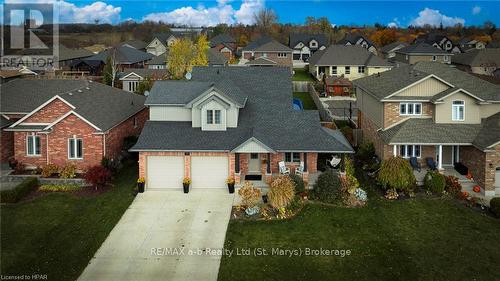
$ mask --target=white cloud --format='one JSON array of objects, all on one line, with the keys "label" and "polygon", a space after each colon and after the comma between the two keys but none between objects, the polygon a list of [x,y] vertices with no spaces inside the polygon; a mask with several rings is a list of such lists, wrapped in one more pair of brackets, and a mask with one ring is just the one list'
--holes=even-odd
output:
[{"label": "white cloud", "polygon": [[254,14],[264,7],[264,0],[243,0],[240,8],[236,10],[229,4],[230,0],[218,0],[216,6],[210,7],[199,6],[196,8],[189,6],[182,7],[171,11],[159,13],[152,13],[143,17],[143,20],[158,21],[179,25],[196,26],[214,26],[220,23],[231,24],[239,23],[246,24],[254,24]]},{"label": "white cloud", "polygon": [[[98,19],[100,23],[117,23],[120,19],[121,7],[117,7],[100,1],[94,2],[87,5],[79,6],[65,1],[51,0],[30,0],[29,3],[40,3],[38,4],[48,3],[55,3],[55,8],[59,16],[55,21],[61,23],[94,23],[94,20]],[[26,0],[6,0],[6,3],[28,3]]]},{"label": "white cloud", "polygon": [[427,24],[434,26],[439,26],[442,22],[443,26],[453,26],[459,23],[463,25],[466,21],[462,18],[456,17],[450,17],[440,13],[441,11],[427,8],[419,12],[419,16],[410,22],[411,25],[418,26],[423,26]]},{"label": "white cloud", "polygon": [[475,15],[479,14],[481,11],[481,7],[479,6],[474,6],[472,9],[472,14]]},{"label": "white cloud", "polygon": [[394,18],[393,21],[388,23],[387,26],[387,27],[392,28],[399,28],[401,25],[400,20],[399,22],[398,18]]}]

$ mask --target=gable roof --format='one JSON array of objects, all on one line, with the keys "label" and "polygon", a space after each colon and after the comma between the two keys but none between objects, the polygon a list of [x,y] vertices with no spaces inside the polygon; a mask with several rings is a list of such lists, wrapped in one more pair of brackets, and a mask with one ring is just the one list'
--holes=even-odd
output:
[{"label": "gable roof", "polygon": [[310,65],[350,65],[373,66],[391,66],[393,65],[389,62],[376,56],[365,48],[361,46],[355,45],[330,45],[327,49],[320,51],[314,53],[309,59]]},{"label": "gable roof", "polygon": [[117,63],[120,64],[132,64],[136,63],[150,60],[155,56],[151,54],[146,52],[145,52],[126,46],[121,46],[117,47],[111,48],[102,52],[82,60],[88,62],[92,61],[96,61],[106,63],[107,58],[114,55]]},{"label": "gable roof", "polygon": [[145,98],[144,96],[131,93],[99,83],[82,80],[56,79],[43,80],[39,79],[35,80],[14,80],[0,85],[0,97],[2,105],[2,112],[19,112],[30,113],[42,104],[57,96],[73,106],[73,111],[104,131],[108,130],[146,107],[144,105]]},{"label": "gable roof", "polygon": [[304,43],[305,45],[309,46],[310,41],[315,40],[318,42],[318,48],[322,46],[326,46],[328,45],[328,41],[325,35],[323,34],[317,34],[297,33],[291,33],[289,37],[289,48],[293,48],[300,42]]},{"label": "gable roof", "polygon": [[353,45],[354,45],[361,39],[362,39],[367,42],[370,46],[375,46],[373,42],[366,36],[362,35],[364,34],[356,33],[347,33],[342,40],[337,43],[340,44],[344,45],[349,42],[350,43]]},{"label": "gable roof", "polygon": [[166,65],[168,56],[168,49],[166,52],[160,55],[156,56],[155,56],[150,60],[145,62],[146,65]]},{"label": "gable roof", "polygon": [[496,66],[496,67],[500,68],[500,49],[490,48],[492,49],[474,49],[468,52],[459,54],[452,56],[452,63],[476,67]]},{"label": "gable roof", "polygon": [[249,51],[270,52],[292,52],[292,50],[286,46],[282,44],[270,37],[266,36],[263,36],[258,39],[251,42],[245,47],[244,46],[243,51]]},{"label": "gable roof", "polygon": [[222,34],[220,34],[210,39],[210,47],[214,47],[219,44],[228,43],[236,43],[236,41],[233,37],[226,33]]},{"label": "gable roof", "polygon": [[408,54],[412,55],[421,54],[427,55],[442,54],[446,54],[451,55],[451,54],[447,52],[436,47],[430,45],[426,43],[416,43],[400,49],[396,50],[396,53]]},{"label": "gable roof", "polygon": [[146,48],[148,44],[146,42],[139,40],[128,40],[126,41],[121,43],[120,46],[122,46],[127,45],[139,50],[145,49]]},{"label": "gable roof", "polygon": [[209,65],[224,65],[228,63],[228,60],[223,54],[216,50],[211,48],[207,50],[207,56]]},{"label": "gable roof", "polygon": [[277,65],[277,63],[270,59],[264,57],[260,57],[254,60],[251,60],[245,63],[245,65],[262,66],[272,66]]},{"label": "gable roof", "polygon": [[163,33],[157,33],[152,36],[152,40],[151,41],[155,39],[155,38],[159,40],[161,43],[165,44],[170,37],[172,36],[177,37],[174,33],[170,32],[165,32]]},{"label": "gable roof", "polygon": [[395,42],[388,44],[379,49],[383,53],[388,53],[396,49],[401,49],[401,48],[409,46],[409,44],[405,42]]},{"label": "gable roof", "polygon": [[449,91],[454,91],[458,89],[462,89],[468,92],[478,98],[487,101],[500,101],[500,86],[490,83],[479,78],[457,69],[449,65],[436,62],[419,62],[414,65],[407,65],[398,67],[388,71],[355,80],[353,83],[368,92],[379,100],[382,100],[394,93],[419,81],[427,77],[432,76],[449,84],[452,89],[448,89],[441,93],[435,95],[435,97],[444,96]]},{"label": "gable roof", "polygon": [[59,49],[59,55],[58,60],[61,61],[76,59],[86,58],[94,55],[94,53],[89,50],[85,49],[71,49],[66,47],[60,44]]},{"label": "gable roof", "polygon": [[168,70],[166,69],[158,69],[138,68],[128,68],[123,71],[119,76],[120,76],[120,80],[122,80],[129,75],[133,73],[143,78],[149,77],[153,79],[154,80],[162,79],[164,77],[168,74]]},{"label": "gable roof", "polygon": [[[199,88],[203,88],[212,83],[217,85],[224,81],[231,81],[248,99],[244,107],[239,110],[238,127],[234,128],[228,128],[224,131],[203,131],[199,128],[192,128],[192,122],[147,121],[145,127],[132,151],[150,150],[193,151],[231,151],[253,137],[275,151],[297,151],[340,152],[352,153],[352,148],[344,142],[342,134],[329,134],[330,130],[320,126],[319,115],[317,111],[294,111],[292,104],[292,87],[290,71],[286,68],[278,67],[255,68],[251,67],[194,67],[191,81],[174,81],[178,83],[192,84],[197,83]],[[154,84],[162,92],[169,95],[181,85],[169,85],[165,84],[173,81],[160,81]]]},{"label": "gable roof", "polygon": [[416,43],[427,43],[432,45],[434,43],[439,43],[445,38],[449,40],[449,38],[445,35],[440,33],[434,32],[429,32],[431,33],[423,34],[419,35],[414,41]]}]

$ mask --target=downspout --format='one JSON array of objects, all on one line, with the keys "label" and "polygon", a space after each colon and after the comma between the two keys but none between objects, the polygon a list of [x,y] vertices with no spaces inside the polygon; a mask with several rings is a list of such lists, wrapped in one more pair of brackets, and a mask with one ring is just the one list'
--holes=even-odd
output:
[{"label": "downspout", "polygon": [[106,135],[104,132],[103,137],[103,157],[106,157]]},{"label": "downspout", "polygon": [[46,156],[47,166],[50,162],[49,161],[49,135],[47,132],[46,137]]}]

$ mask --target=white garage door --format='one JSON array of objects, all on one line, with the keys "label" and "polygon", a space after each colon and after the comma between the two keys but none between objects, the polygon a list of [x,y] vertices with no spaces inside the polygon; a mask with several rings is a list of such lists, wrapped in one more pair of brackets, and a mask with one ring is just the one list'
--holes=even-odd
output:
[{"label": "white garage door", "polygon": [[498,167],[496,168],[495,177],[495,186],[496,188],[500,188],[500,167]]},{"label": "white garage door", "polygon": [[226,156],[213,157],[201,156],[191,156],[191,166],[192,188],[222,188],[226,187],[226,180],[228,176],[228,157]]},{"label": "white garage door", "polygon": [[184,175],[184,156],[147,156],[147,172],[146,176],[147,184],[147,188],[153,189],[176,188],[182,188],[182,182]]}]

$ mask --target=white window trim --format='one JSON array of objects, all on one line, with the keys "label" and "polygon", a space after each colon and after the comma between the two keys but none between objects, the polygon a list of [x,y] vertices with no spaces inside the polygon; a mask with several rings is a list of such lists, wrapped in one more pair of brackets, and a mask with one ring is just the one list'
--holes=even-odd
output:
[{"label": "white window trim", "polygon": [[365,66],[358,66],[358,73],[363,73],[363,75],[366,71],[366,70]]},{"label": "white window trim", "polygon": [[[452,113],[451,111],[452,117],[452,121],[465,121],[465,101],[463,100],[453,100],[452,103]],[[454,109],[455,107],[460,108],[458,107],[463,107],[463,118],[461,119],[455,119],[454,113]],[[453,103],[457,101],[464,103],[460,105],[456,105]]]},{"label": "white window trim", "polygon": [[136,117],[134,117],[133,122],[133,128],[137,128],[138,126],[138,118]]},{"label": "white window trim", "polygon": [[351,73],[351,71],[350,66],[345,66],[344,69],[345,74],[346,74],[350,75]]},{"label": "white window trim", "polygon": [[449,58],[449,56],[445,55],[444,57],[444,61],[447,62]]},{"label": "white window trim", "polygon": [[[83,158],[83,139],[81,138],[71,137],[73,138],[68,138],[68,159],[75,160],[82,160]],[[80,140],[81,140],[82,144],[82,150],[81,157],[77,157],[77,141]],[[71,141],[74,140],[73,145],[74,145],[75,157],[71,157]]]},{"label": "white window trim", "polygon": [[[422,103],[406,102],[401,102],[399,105],[399,115],[402,116],[418,116],[422,115],[423,108]],[[405,104],[406,113],[402,113],[401,110],[401,105],[404,104]],[[416,112],[415,109],[417,104],[420,105],[420,113],[414,113]],[[408,113],[408,109],[410,105],[413,107],[413,113]]]},{"label": "white window trim", "polygon": [[332,66],[331,71],[332,71],[332,75],[336,75],[338,72],[337,66]]},{"label": "white window trim", "polygon": [[[399,151],[398,151],[401,157],[408,159],[412,157],[417,157],[415,158],[420,159],[422,154],[422,146],[420,145],[400,145],[399,147]],[[412,147],[412,155],[408,155],[408,147]],[[421,155],[415,155],[416,147],[419,147],[419,154]],[[401,148],[404,147],[404,155],[401,154]]]},{"label": "white window trim", "polygon": [[[301,157],[299,152],[285,152],[284,159],[285,162],[288,163],[300,163],[301,159]],[[298,161],[294,161],[294,154],[298,154]],[[286,161],[287,156],[285,155],[290,154],[290,160],[292,161]]]},{"label": "white window trim", "polygon": [[280,58],[286,58],[287,57],[287,53],[277,53],[277,57]]},{"label": "white window trim", "polygon": [[[214,115],[214,110],[210,109],[209,109],[207,110],[206,111],[206,123],[207,125],[211,125],[215,124]],[[212,122],[209,122],[210,118],[209,117],[210,115],[211,119]]]},{"label": "white window trim", "polygon": [[433,55],[432,57],[432,61],[437,61],[437,56]]},{"label": "white window trim", "polygon": [[[213,110],[213,119],[214,123],[212,124],[218,125],[222,124],[222,114],[221,110],[217,109]],[[217,122],[216,116],[216,112],[219,112],[219,122]]]},{"label": "white window trim", "polygon": [[[29,157],[40,157],[41,155],[41,141],[40,136],[37,135],[33,133],[31,135],[27,135],[26,138],[26,155]],[[29,151],[29,143],[28,139],[31,138],[33,139],[33,154],[30,154]],[[40,143],[40,147],[38,155],[36,152],[36,138],[38,138]]]}]

